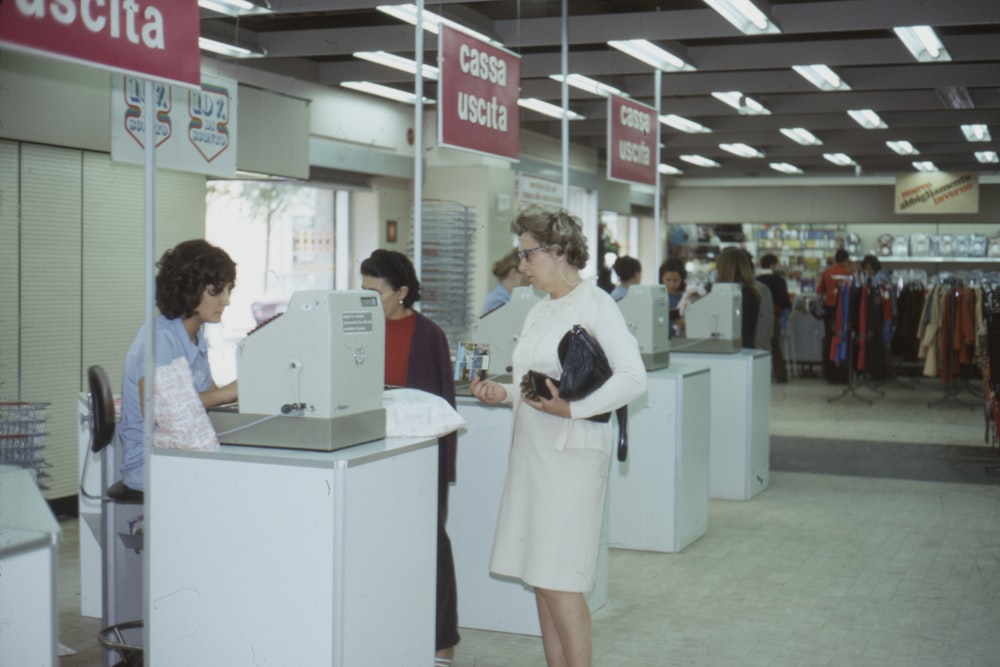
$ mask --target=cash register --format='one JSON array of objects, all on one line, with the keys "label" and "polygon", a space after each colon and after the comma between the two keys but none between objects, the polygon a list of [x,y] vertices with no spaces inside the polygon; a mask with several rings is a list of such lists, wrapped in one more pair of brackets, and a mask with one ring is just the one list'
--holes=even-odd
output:
[{"label": "cash register", "polygon": [[529,311],[543,297],[544,293],[529,286],[521,286],[513,288],[509,302],[487,313],[471,327],[471,339],[478,345],[486,343],[489,347],[489,367],[486,374],[500,382],[510,382],[512,371],[512,355]]},{"label": "cash register", "polygon": [[737,283],[715,283],[708,294],[689,304],[684,311],[686,337],[673,339],[672,343],[674,351],[729,354],[739,352],[742,348],[741,319],[742,313],[742,291]]},{"label": "cash register", "polygon": [[331,451],[385,437],[386,420],[383,405],[385,338],[385,316],[377,293],[369,290],[320,291],[312,290],[293,293],[287,311],[250,333],[237,348],[238,405],[211,409],[208,414],[223,444]]},{"label": "cash register", "polygon": [[629,287],[627,294],[618,304],[630,331],[637,339],[644,365],[648,372],[669,367],[670,340],[670,319],[669,298],[666,288],[661,285],[643,285],[637,284]]}]

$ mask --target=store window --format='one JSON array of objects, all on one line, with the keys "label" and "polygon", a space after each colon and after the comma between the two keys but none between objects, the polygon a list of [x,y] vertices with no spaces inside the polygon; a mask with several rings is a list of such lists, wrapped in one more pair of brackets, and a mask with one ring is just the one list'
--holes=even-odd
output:
[{"label": "store window", "polygon": [[237,264],[237,285],[220,326],[206,329],[210,357],[216,381],[222,383],[236,378],[235,347],[249,331],[284,311],[293,292],[314,289],[328,290],[336,288],[337,262],[337,212],[345,213],[339,201],[345,193],[295,183],[260,180],[240,181],[209,181],[206,198],[206,240],[227,250]]}]

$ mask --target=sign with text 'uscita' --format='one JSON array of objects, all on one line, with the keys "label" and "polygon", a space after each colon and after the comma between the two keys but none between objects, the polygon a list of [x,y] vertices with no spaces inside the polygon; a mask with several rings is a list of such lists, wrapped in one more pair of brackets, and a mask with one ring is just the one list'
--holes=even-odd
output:
[{"label": "sign with text 'uscita'", "polygon": [[181,85],[198,86],[200,82],[200,11],[196,0],[0,0],[0,46],[68,61],[96,66],[100,68]]},{"label": "sign with text 'uscita'", "polygon": [[154,97],[150,105],[146,104],[144,82],[131,76],[114,77],[112,85],[112,160],[143,165],[146,122],[155,122],[156,162],[158,167],[223,177],[234,177],[236,170],[237,107],[237,81],[204,74],[201,88],[193,90],[158,83],[154,85]]},{"label": "sign with text 'uscita'", "polygon": [[627,98],[610,94],[608,105],[608,144],[607,179],[655,186],[658,163],[658,123],[655,109]]},{"label": "sign with text 'uscita'", "polygon": [[468,150],[514,160],[519,158],[519,125],[520,59],[518,55],[478,39],[463,32],[441,25],[439,38],[440,70],[438,90],[439,143],[444,146]]}]

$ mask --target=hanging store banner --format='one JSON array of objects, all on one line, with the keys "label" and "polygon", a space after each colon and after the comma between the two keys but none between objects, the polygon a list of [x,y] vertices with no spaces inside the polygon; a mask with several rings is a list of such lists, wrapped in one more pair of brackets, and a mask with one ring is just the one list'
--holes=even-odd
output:
[{"label": "hanging store banner", "polygon": [[658,123],[655,109],[621,96],[610,95],[608,103],[608,116],[607,179],[655,186],[658,163]]},{"label": "hanging store banner", "polygon": [[897,175],[895,190],[895,214],[940,214],[979,213],[979,192],[978,173],[917,172]]},{"label": "hanging store banner", "polygon": [[196,87],[200,85],[200,53],[198,42],[200,31],[200,11],[196,0],[0,0],[0,46],[141,77]]},{"label": "hanging store banner", "polygon": [[[236,172],[237,108],[238,81],[204,74],[199,90],[193,90],[159,83],[155,84],[152,114],[156,127],[156,167],[223,177],[234,177]],[[144,164],[144,130],[148,117],[143,80],[128,76],[112,77],[112,99],[111,158],[116,161],[138,164]]]},{"label": "hanging store banner", "polygon": [[519,159],[519,128],[520,57],[516,54],[490,44],[458,30],[441,25],[439,37],[440,71],[438,89],[438,124],[440,145],[482,153],[515,161]]}]

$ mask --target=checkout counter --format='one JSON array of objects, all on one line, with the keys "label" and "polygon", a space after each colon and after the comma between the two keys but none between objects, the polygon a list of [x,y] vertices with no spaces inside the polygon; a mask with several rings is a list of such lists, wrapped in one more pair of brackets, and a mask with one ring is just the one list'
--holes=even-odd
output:
[{"label": "checkout counter", "polygon": [[680,363],[706,367],[711,370],[710,405],[710,477],[709,494],[712,499],[749,500],[768,487],[769,481],[771,377],[770,351],[742,348],[741,333],[742,296],[738,284],[716,283],[709,294],[688,306],[685,315],[687,338],[673,338],[673,358]]},{"label": "checkout counter", "polygon": [[208,412],[223,446],[213,450],[152,449],[149,461],[150,486],[145,495],[145,664],[155,666],[233,663],[353,666],[427,665],[434,654],[435,583],[437,501],[438,437],[386,438],[384,402],[384,315],[376,292],[359,291],[297,292],[286,313],[250,334],[237,351],[240,405]]},{"label": "checkout counter", "polygon": [[629,405],[629,457],[624,463],[613,459],[609,485],[609,543],[611,547],[677,553],[706,533],[708,520],[709,437],[709,397],[710,375],[707,367],[691,364],[679,364],[670,357],[671,345],[668,294],[663,286],[633,285],[618,303],[629,329],[636,337],[647,373],[647,394]]},{"label": "checkout counter", "polygon": [[39,489],[32,471],[9,465],[0,465],[0,665],[29,665],[43,667],[58,666],[58,608],[57,594],[58,552],[61,530]]}]

